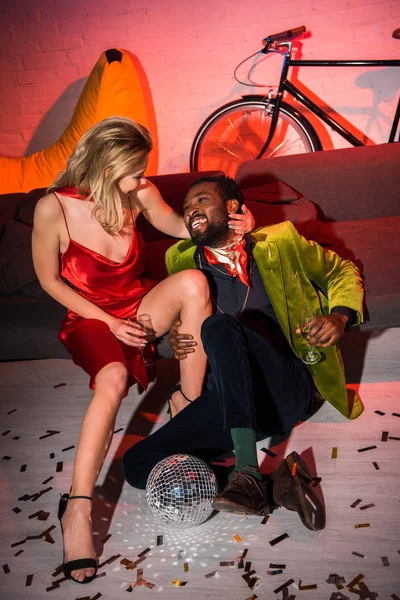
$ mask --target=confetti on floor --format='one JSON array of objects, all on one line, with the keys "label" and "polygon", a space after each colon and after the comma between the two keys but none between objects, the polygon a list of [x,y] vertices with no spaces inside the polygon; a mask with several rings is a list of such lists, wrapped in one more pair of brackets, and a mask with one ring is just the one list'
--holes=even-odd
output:
[{"label": "confetti on floor", "polygon": [[337,447],[333,447],[332,450],[331,458],[333,459],[337,459],[338,454],[338,450]]},{"label": "confetti on floor", "polygon": [[362,499],[357,499],[357,500],[353,502],[350,506],[353,508],[357,507],[359,503],[360,504],[362,501]]},{"label": "confetti on floor", "polygon": [[290,536],[286,533],[285,533],[270,541],[269,542],[270,545],[273,546],[279,543],[285,539],[289,537]]},{"label": "confetti on floor", "polygon": [[356,556],[364,559],[366,556],[366,555],[359,553],[355,551],[353,551],[352,554]]},{"label": "confetti on floor", "polygon": [[233,536],[234,540],[238,543],[241,541],[241,537],[237,534],[234,534]]},{"label": "confetti on floor", "polygon": [[374,449],[375,449],[378,447],[375,445],[371,446],[358,449],[357,451],[359,452],[363,452],[368,451]]}]

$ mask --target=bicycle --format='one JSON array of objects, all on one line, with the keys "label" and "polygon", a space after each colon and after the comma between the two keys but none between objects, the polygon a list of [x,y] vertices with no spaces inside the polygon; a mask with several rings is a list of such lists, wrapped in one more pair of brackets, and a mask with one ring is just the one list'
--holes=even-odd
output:
[{"label": "bicycle", "polygon": [[[283,57],[281,75],[276,94],[271,88],[265,97],[255,94],[245,95],[220,107],[205,120],[196,134],[192,146],[190,156],[190,167],[192,171],[213,170],[222,170],[228,175],[234,177],[239,165],[246,160],[265,158],[323,150],[322,144],[314,127],[302,113],[282,99],[284,91],[298,101],[354,146],[363,146],[363,142],[316,104],[287,79],[289,67],[331,67],[344,66],[385,67],[400,66],[400,60],[292,60],[292,39],[304,33],[307,29],[303,26],[291,30],[268,36],[263,40],[264,48],[241,62],[235,70],[235,78],[242,83],[236,76],[236,72],[241,65],[258,54],[280,53]],[[388,140],[394,143],[400,119],[400,96]],[[392,35],[396,37],[397,29]]]}]

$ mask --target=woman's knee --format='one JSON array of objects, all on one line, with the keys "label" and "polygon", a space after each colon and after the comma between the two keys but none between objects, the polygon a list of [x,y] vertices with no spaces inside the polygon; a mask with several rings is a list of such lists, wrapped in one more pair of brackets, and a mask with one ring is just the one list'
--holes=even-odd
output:
[{"label": "woman's knee", "polygon": [[199,271],[195,269],[190,269],[185,271],[181,272],[181,282],[183,290],[182,289],[183,293],[191,297],[192,298],[196,298],[200,300],[208,300],[209,296],[209,287],[208,282],[204,274]]},{"label": "woman's knee", "polygon": [[120,362],[115,362],[107,365],[96,375],[96,390],[106,392],[117,399],[121,399],[124,394],[125,393],[128,381],[129,373],[126,365]]}]

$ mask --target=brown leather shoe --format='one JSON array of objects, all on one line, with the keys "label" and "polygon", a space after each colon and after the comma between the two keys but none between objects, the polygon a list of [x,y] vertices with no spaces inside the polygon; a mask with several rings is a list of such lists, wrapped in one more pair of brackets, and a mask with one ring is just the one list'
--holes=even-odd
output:
[{"label": "brown leather shoe", "polygon": [[217,495],[212,504],[214,509],[219,511],[255,515],[267,515],[272,512],[272,508],[268,492],[271,484],[268,480],[260,480],[251,474],[252,468],[247,466],[246,470],[243,469],[233,472],[232,479],[223,490],[223,492]]},{"label": "brown leather shoe", "polygon": [[306,465],[297,452],[291,452],[279,466],[271,475],[273,482],[273,501],[278,505],[292,511],[296,511],[304,525],[309,529],[315,531],[324,529],[325,525],[325,514],[323,506],[308,484],[313,481]]}]

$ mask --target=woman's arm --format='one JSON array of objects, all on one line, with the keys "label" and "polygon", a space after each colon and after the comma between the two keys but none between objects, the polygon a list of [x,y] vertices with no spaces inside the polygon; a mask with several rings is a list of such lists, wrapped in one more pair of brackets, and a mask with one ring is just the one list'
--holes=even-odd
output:
[{"label": "woman's arm", "polygon": [[[150,182],[146,180],[146,184],[137,191],[135,200],[139,210],[154,227],[166,234],[179,239],[185,239],[190,237],[182,216],[177,213],[164,201],[158,189]],[[242,207],[243,214],[235,214],[229,222],[230,228],[235,230],[238,235],[243,235],[254,229],[254,218],[244,205]]]},{"label": "woman's arm", "polygon": [[[84,318],[96,319],[102,321],[108,325],[115,336],[129,345],[139,345],[128,332],[132,326],[137,336],[136,327],[112,316],[81,296],[61,279],[59,266],[60,256],[60,240],[59,233],[63,217],[61,209],[55,197],[51,194],[40,199],[36,206],[34,217],[34,224],[32,238],[32,254],[34,267],[40,283],[43,289],[58,302],[70,310]],[[138,338],[144,337],[138,331]]]}]

